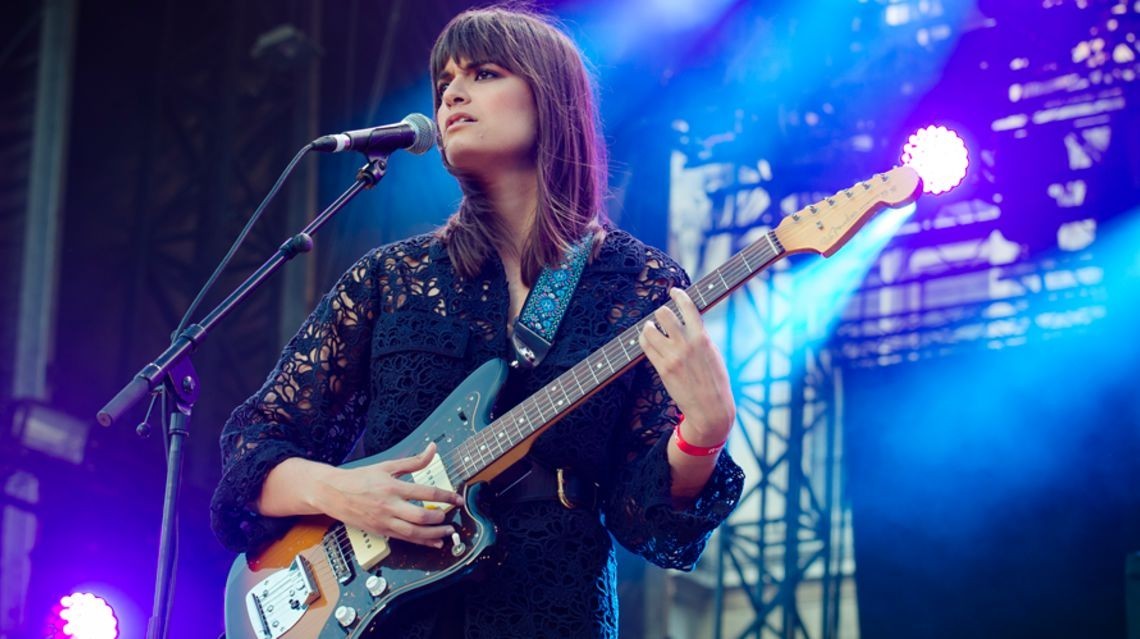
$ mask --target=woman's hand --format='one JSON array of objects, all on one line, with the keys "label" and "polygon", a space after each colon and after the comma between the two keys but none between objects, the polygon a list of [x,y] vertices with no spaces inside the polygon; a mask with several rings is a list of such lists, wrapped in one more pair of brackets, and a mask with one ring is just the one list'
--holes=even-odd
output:
[{"label": "woman's hand", "polygon": [[680,312],[680,318],[665,305],[654,312],[654,321],[647,322],[639,337],[639,343],[659,375],[666,389],[684,416],[684,441],[700,447],[716,446],[726,440],[735,418],[735,408],[727,373],[723,359],[706,332],[698,309],[685,292],[678,288],[671,288],[670,295]]},{"label": "woman's hand", "polygon": [[401,480],[400,477],[426,467],[436,453],[436,445],[430,444],[421,454],[357,468],[341,468],[297,457],[286,459],[273,468],[266,477],[259,498],[254,506],[262,515],[277,516],[325,514],[346,524],[369,532],[427,546],[442,547],[442,539],[451,535],[454,529],[449,525],[444,525],[445,511],[412,504],[412,500],[462,505],[462,498],[454,492]]},{"label": "woman's hand", "polygon": [[454,532],[453,526],[443,524],[446,514],[444,509],[431,509],[412,503],[412,500],[462,505],[462,498],[456,493],[399,479],[403,475],[425,468],[436,453],[435,444],[430,445],[417,456],[384,461],[370,466],[354,468],[332,468],[319,479],[315,494],[315,506],[325,514],[346,524],[377,534],[431,547],[442,547],[444,539]]}]

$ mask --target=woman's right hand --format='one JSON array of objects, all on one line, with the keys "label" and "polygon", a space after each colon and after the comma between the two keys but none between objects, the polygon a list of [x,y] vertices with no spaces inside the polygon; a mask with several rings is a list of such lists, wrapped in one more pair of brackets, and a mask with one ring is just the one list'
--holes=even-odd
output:
[{"label": "woman's right hand", "polygon": [[260,495],[254,507],[265,516],[278,516],[325,514],[346,524],[372,533],[431,547],[442,547],[442,540],[453,533],[452,526],[443,524],[447,511],[426,508],[411,501],[448,503],[462,506],[462,498],[453,492],[404,480],[399,477],[426,467],[436,454],[436,445],[431,444],[417,456],[384,461],[373,465],[354,468],[341,468],[297,457],[286,459],[271,470],[263,483]]},{"label": "woman's right hand", "polygon": [[451,525],[445,525],[446,510],[426,508],[411,501],[448,503],[458,506],[463,504],[462,498],[453,492],[404,480],[399,477],[426,467],[436,453],[436,445],[431,444],[417,456],[389,460],[372,465],[354,468],[342,468],[325,466],[316,474],[310,499],[312,508],[348,525],[373,533],[431,547],[442,547],[444,538],[448,537],[455,531]]}]

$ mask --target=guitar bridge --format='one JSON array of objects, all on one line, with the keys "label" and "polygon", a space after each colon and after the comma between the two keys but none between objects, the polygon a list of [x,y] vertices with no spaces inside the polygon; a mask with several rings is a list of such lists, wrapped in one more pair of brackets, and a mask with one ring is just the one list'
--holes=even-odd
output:
[{"label": "guitar bridge", "polygon": [[345,527],[341,525],[336,525],[322,539],[322,546],[329,563],[338,582],[346,585],[353,577],[352,567],[345,554],[345,550],[341,541],[345,534]]},{"label": "guitar bridge", "polygon": [[251,624],[256,629],[261,639],[276,639],[292,628],[306,613],[310,605],[320,597],[309,563],[304,557],[298,555],[287,569],[276,572],[260,582],[246,594],[246,605]]}]

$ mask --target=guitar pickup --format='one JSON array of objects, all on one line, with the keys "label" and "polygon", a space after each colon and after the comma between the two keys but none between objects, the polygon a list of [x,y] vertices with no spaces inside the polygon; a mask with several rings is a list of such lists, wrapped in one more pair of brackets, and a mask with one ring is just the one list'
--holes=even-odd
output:
[{"label": "guitar pickup", "polygon": [[387,537],[373,534],[351,526],[345,526],[348,538],[357,562],[365,572],[370,570],[378,564],[391,553]]},{"label": "guitar pickup", "polygon": [[[413,483],[435,487],[454,492],[454,487],[447,473],[446,466],[437,452],[425,468],[411,473]],[[446,512],[452,508],[454,504],[426,501],[421,503],[424,508],[431,510],[442,510]]]}]

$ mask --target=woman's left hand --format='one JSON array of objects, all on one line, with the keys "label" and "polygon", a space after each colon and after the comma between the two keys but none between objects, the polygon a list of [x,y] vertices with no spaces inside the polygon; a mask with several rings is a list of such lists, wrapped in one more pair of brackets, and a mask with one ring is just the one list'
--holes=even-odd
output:
[{"label": "woman's left hand", "polygon": [[684,440],[696,446],[707,447],[717,445],[725,441],[735,418],[735,408],[726,368],[722,357],[705,330],[699,310],[682,288],[672,288],[669,293],[680,313],[680,318],[665,305],[654,312],[654,321],[647,322],[639,336],[639,343],[664,383],[666,389],[685,417]]}]

